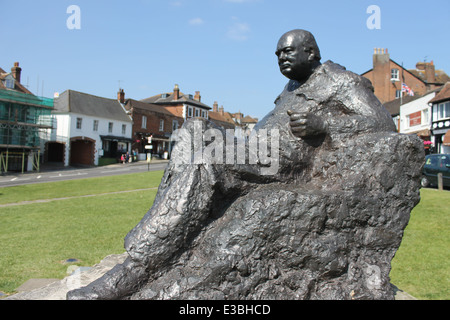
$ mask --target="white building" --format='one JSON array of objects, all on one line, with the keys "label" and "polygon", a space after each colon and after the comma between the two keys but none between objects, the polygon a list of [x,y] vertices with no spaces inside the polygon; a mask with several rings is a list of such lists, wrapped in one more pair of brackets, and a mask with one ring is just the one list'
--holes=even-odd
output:
[{"label": "white building", "polygon": [[132,121],[121,104],[117,100],[104,98],[71,90],[66,90],[59,97],[54,99],[54,108],[53,115],[55,122],[50,138],[45,147],[45,157],[47,162],[62,162],[64,166],[73,165],[99,165],[99,158],[120,158],[121,154],[131,151]]},{"label": "white building", "polygon": [[432,91],[411,101],[405,103],[400,106],[400,125],[399,132],[407,134],[417,133],[421,136],[428,137],[431,135],[431,107],[429,103],[430,100],[435,97],[436,93],[435,91]]},{"label": "white building", "polygon": [[433,134],[433,142],[435,146],[437,153],[450,153],[450,82],[447,82],[439,91],[435,97],[428,102],[432,107],[431,129]]}]

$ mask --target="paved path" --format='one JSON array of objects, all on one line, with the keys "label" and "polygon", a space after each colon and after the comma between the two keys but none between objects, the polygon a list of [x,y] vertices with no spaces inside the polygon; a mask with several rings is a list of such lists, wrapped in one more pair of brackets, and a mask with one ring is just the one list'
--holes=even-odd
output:
[{"label": "paved path", "polygon": [[0,175],[0,188],[20,185],[50,182],[68,180],[117,175],[127,174],[150,171],[155,171],[164,170],[168,162],[167,160],[155,160],[148,164],[144,161],[126,164],[115,164],[106,166],[85,168],[67,167],[58,167],[44,166],[40,172],[16,173],[8,173]]},{"label": "paved path", "polygon": [[150,188],[139,189],[120,191],[96,194],[83,195],[79,196],[66,197],[47,199],[41,199],[37,200],[25,201],[14,203],[0,204],[0,208],[5,207],[15,206],[26,205],[36,203],[46,203],[56,201],[72,199],[81,198],[93,197],[107,195],[125,193],[137,192],[141,191],[154,190],[158,189],[158,187],[154,187]]}]

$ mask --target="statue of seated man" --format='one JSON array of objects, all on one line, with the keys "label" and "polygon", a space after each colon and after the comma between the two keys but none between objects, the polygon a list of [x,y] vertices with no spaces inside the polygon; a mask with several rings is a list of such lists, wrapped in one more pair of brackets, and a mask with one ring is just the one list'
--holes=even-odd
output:
[{"label": "statue of seated man", "polygon": [[[196,139],[196,120],[186,121],[179,135],[153,205],[140,222],[125,238],[125,247],[129,255],[125,261],[86,287],[68,292],[68,299],[388,299],[393,297],[389,282],[390,262],[398,247],[411,210],[419,202],[419,182],[423,148],[417,138],[397,134],[391,117],[375,96],[370,81],[330,61],[322,63],[319,49],[312,34],[304,30],[293,30],[280,37],[276,51],[280,72],[290,80],[275,102],[275,108],[254,127],[254,134],[262,140],[267,133],[268,150],[272,151],[271,168],[263,161],[237,163],[228,161],[218,162],[183,163],[179,160],[187,154],[203,152],[207,144],[192,148],[192,141]],[[248,161],[252,152],[247,142],[242,149],[233,145],[233,160],[245,153]],[[202,121],[202,135],[209,129],[221,130],[210,121]]]}]

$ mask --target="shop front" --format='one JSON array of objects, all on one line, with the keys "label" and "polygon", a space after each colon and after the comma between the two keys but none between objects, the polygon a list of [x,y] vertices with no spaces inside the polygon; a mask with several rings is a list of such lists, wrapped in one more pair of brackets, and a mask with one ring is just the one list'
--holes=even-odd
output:
[{"label": "shop front", "polygon": [[131,153],[131,147],[132,139],[127,138],[118,136],[100,136],[102,141],[102,147],[100,157],[105,158],[115,159],[119,162],[122,155],[127,153],[127,152]]}]

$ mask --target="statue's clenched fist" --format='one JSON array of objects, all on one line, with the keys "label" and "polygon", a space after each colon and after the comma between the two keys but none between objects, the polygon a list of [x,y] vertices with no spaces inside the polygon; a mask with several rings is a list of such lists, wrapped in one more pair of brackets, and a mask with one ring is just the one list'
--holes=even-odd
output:
[{"label": "statue's clenched fist", "polygon": [[295,112],[291,110],[286,111],[290,117],[290,127],[293,134],[297,137],[301,138],[323,134],[325,133],[327,128],[326,123],[313,113],[307,112]]}]

